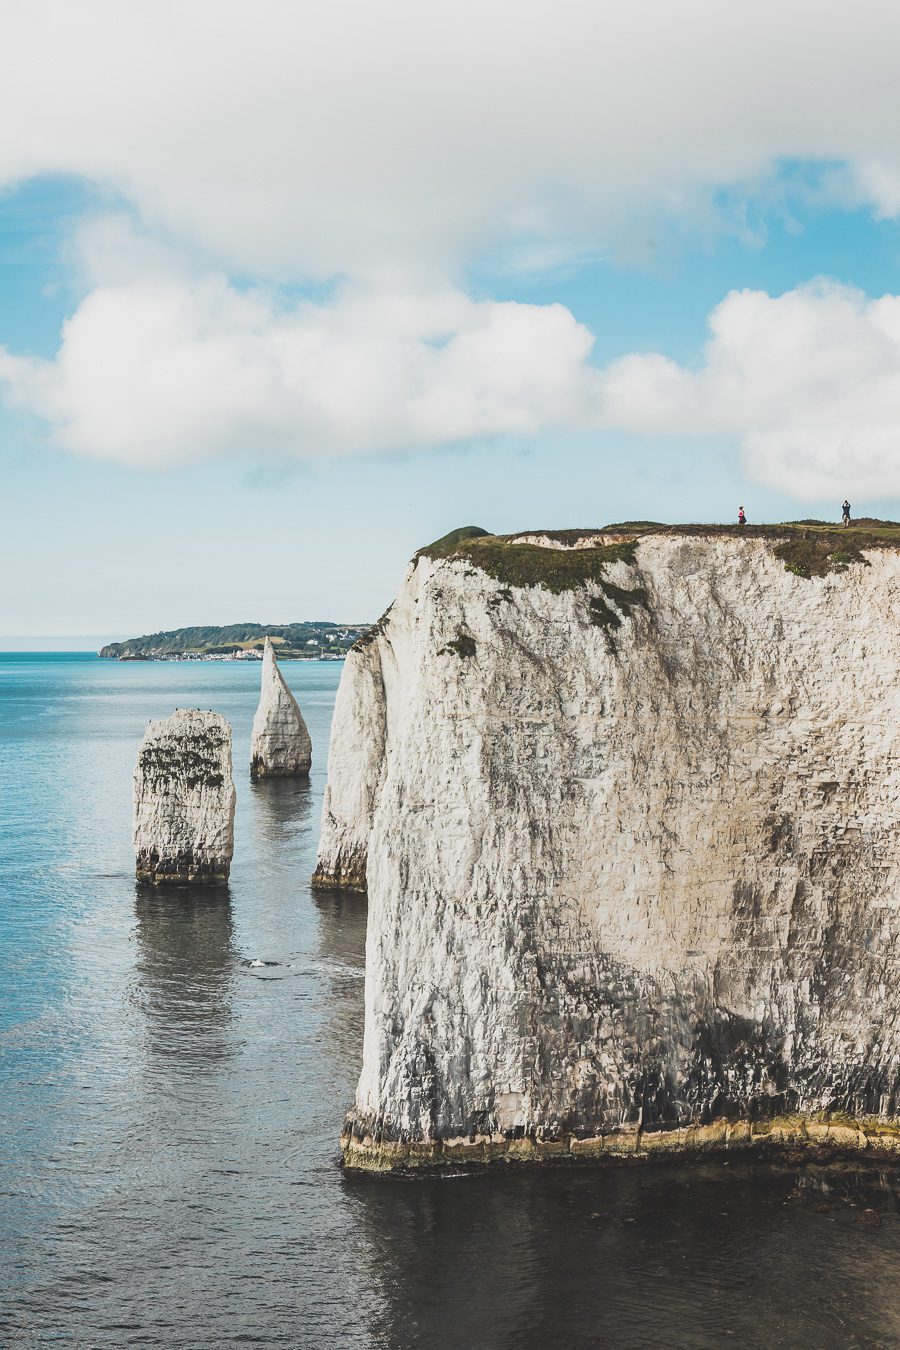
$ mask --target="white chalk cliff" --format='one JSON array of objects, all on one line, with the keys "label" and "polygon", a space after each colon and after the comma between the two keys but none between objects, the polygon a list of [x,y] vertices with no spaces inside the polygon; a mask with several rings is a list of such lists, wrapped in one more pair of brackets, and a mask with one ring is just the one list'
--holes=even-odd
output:
[{"label": "white chalk cliff", "polygon": [[328,778],[325,791],[319,853],[312,885],[322,889],[365,890],[368,848],[376,799],[383,775],[386,736],[384,687],[382,677],[382,653],[376,641],[383,624],[379,624],[353,647],[345,663],[335,703],[329,751]]},{"label": "white chalk cliff", "polygon": [[220,713],[178,709],[170,718],[150,723],[140,748],[134,775],[134,840],[137,879],[161,884],[219,884],[228,880],[233,851],[233,829],[236,797],[232,774],[231,727]]},{"label": "white chalk cliff", "polygon": [[665,530],[642,535],[470,540],[416,558],[387,617],[346,661],[336,708],[317,878],[367,884],[369,904],[363,1066],[342,1146],[347,1166],[375,1168],[471,1160],[588,1157],[693,1147],[732,1148],[766,1142],[897,1150],[900,1137],[900,555],[897,546],[840,546],[832,534]]},{"label": "white chalk cliff", "polygon": [[311,764],[311,739],[299,706],[286,684],[279,668],[272,643],[267,636],[265,642],[261,676],[261,695],[253,725],[251,743],[251,777],[258,778],[269,776],[308,776]]}]

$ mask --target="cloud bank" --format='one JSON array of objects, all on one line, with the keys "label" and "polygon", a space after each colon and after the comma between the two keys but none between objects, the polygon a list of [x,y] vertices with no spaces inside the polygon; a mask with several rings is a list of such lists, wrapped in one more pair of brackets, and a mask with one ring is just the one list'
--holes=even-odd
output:
[{"label": "cloud bank", "polygon": [[604,424],[639,433],[737,438],[749,473],[761,482],[808,500],[849,492],[895,497],[900,485],[900,297],[891,294],[872,300],[859,290],[824,280],[773,297],[762,291],[733,291],[712,311],[703,366],[691,371],[657,354],[633,354],[613,362],[601,375]]},{"label": "cloud bank", "polygon": [[732,292],[712,311],[703,363],[691,370],[658,353],[632,353],[598,369],[590,360],[595,338],[564,306],[474,300],[452,288],[403,293],[346,286],[327,302],[279,306],[270,293],[238,290],[221,276],[198,281],[157,274],[142,280],[95,286],[67,323],[54,360],[17,357],[0,348],[0,380],[9,401],[52,424],[57,442],[78,453],[141,467],[169,466],[238,453],[305,460],[430,447],[486,438],[593,429],[656,437],[707,437],[741,445],[749,474],[802,499],[847,492],[892,496],[900,482],[900,296],[871,299],[855,289],[823,281],[773,297],[762,291]]},{"label": "cloud bank", "polygon": [[[716,0],[520,0],[460,0],[446,7],[413,0],[155,0],[0,0],[0,126],[0,189],[42,174],[75,175],[125,204],[138,224],[139,242],[96,231],[79,246],[83,292],[51,361],[0,350],[0,381],[8,401],[49,423],[59,444],[82,454],[149,468],[242,453],[310,459],[587,428],[653,436],[707,436],[740,444],[752,474],[802,498],[849,491],[896,495],[900,301],[821,283],[773,297],[761,292],[732,293],[711,313],[709,342],[699,369],[682,368],[660,353],[633,353],[599,369],[592,361],[593,337],[566,307],[472,298],[460,284],[467,266],[489,255],[499,269],[535,269],[632,241],[662,221],[709,225],[723,188],[752,191],[791,159],[822,163],[821,193],[900,218],[900,8],[891,0],[867,0],[828,12],[811,0],[735,6]],[[285,303],[283,283],[327,282],[328,299]]]},{"label": "cloud bank", "polygon": [[194,283],[156,277],[93,289],[66,324],[55,360],[15,357],[0,347],[0,377],[9,401],[51,423],[58,444],[85,455],[145,467],[162,467],[239,452],[309,459],[436,446],[485,436],[520,435],[585,421],[585,361],[594,340],[565,307],[473,300],[453,288],[408,294],[346,288],[329,304],[302,303],[286,310],[261,291],[240,292],[220,276]]},{"label": "cloud bank", "polygon": [[[724,186],[757,183],[788,158],[844,165],[834,190],[892,217],[900,214],[900,82],[896,77],[900,8],[891,0],[826,7],[808,0],[762,0],[744,6],[715,0],[532,0],[457,0],[451,5],[405,0],[153,0],[1,0],[0,125],[16,131],[0,138],[0,186],[46,173],[78,175],[132,202],[146,227],[194,245],[224,269],[273,278],[383,275],[397,268],[451,273],[484,248],[544,243],[551,257],[635,235],[635,221],[690,217],[712,210],[713,195]],[[542,249],[523,248],[531,266]]]}]

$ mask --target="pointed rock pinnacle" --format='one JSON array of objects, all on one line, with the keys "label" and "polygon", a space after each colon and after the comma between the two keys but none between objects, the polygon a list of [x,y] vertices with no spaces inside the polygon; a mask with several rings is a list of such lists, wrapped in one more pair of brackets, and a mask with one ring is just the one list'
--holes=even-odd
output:
[{"label": "pointed rock pinnacle", "polygon": [[287,686],[279,668],[272,643],[267,636],[265,644],[262,666],[260,702],[254,720],[251,743],[251,777],[256,778],[271,776],[307,776],[311,763],[311,741],[307,727],[297,702]]}]

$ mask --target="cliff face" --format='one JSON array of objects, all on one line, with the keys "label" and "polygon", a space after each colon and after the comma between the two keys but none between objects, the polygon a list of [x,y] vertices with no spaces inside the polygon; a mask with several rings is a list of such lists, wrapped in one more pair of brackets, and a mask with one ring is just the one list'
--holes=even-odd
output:
[{"label": "cliff face", "polygon": [[277,663],[272,643],[266,637],[261,674],[261,694],[252,729],[251,748],[251,777],[256,778],[271,776],[307,776],[311,766],[311,739],[299,706],[285,682]]},{"label": "cliff face", "polygon": [[[516,584],[549,550],[522,550],[509,568],[472,557],[418,558],[380,632],[347,660],[336,710],[319,874],[368,878],[369,905],[364,1059],[356,1103],[343,1138],[346,1164],[370,1168],[465,1159],[574,1156],[767,1139],[896,1147],[900,1112],[900,553],[889,547],[826,576],[795,576],[767,539],[656,534],[627,549],[558,549],[550,585]],[[582,580],[558,579],[569,564],[580,566]]]},{"label": "cliff face", "polygon": [[233,827],[236,797],[232,776],[231,727],[221,714],[196,710],[177,710],[170,718],[150,723],[141,745],[134,775],[134,840],[137,879],[158,884],[222,884],[228,879],[233,851]]}]

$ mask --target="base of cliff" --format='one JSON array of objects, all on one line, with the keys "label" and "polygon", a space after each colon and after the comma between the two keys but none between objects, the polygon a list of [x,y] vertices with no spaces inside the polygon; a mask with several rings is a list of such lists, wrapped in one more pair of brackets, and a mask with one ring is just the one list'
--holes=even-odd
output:
[{"label": "base of cliff", "polygon": [[317,867],[311,878],[311,886],[314,891],[347,891],[367,894],[367,880],[365,859],[345,866],[341,865],[334,868]]},{"label": "base of cliff", "polygon": [[259,781],[272,778],[283,779],[287,778],[308,780],[310,776],[310,764],[304,767],[272,765],[254,758],[251,763],[250,776],[252,781]]},{"label": "base of cliff", "polygon": [[176,858],[162,858],[151,856],[149,851],[142,850],[136,861],[136,880],[140,883],[155,886],[202,886],[219,887],[228,884],[231,863],[223,861],[198,860],[188,856],[180,856]]},{"label": "base of cliff", "polygon": [[586,1165],[701,1155],[716,1156],[735,1154],[797,1155],[822,1160],[856,1156],[863,1152],[900,1161],[900,1123],[822,1114],[813,1116],[791,1115],[764,1121],[727,1121],[649,1132],[635,1128],[584,1138],[568,1135],[555,1139],[500,1134],[429,1141],[376,1141],[373,1136],[359,1133],[359,1125],[350,1117],[341,1140],[343,1169],[350,1173],[390,1173],[399,1175],[432,1171],[448,1167],[478,1170],[496,1164],[512,1166]]}]

